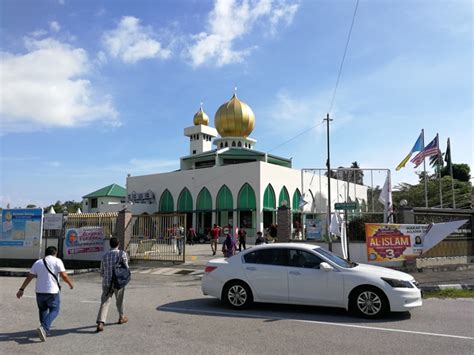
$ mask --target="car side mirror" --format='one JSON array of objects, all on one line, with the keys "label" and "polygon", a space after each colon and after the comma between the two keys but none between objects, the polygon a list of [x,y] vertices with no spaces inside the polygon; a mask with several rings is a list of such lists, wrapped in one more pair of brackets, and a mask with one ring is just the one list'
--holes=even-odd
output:
[{"label": "car side mirror", "polygon": [[334,270],[334,268],[332,266],[325,262],[321,262],[320,265],[320,269],[327,272]]}]

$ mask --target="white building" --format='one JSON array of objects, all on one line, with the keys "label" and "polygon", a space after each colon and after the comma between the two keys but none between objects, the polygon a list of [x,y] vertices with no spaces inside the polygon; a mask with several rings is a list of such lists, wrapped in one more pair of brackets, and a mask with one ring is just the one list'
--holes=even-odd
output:
[{"label": "white building", "polygon": [[[254,237],[256,232],[276,223],[276,209],[284,204],[291,208],[293,215],[293,221],[303,222],[302,219],[316,218],[316,214],[326,212],[327,200],[327,178],[293,169],[291,160],[255,150],[256,140],[249,137],[255,125],[255,117],[250,107],[235,96],[221,106],[215,114],[215,129],[208,126],[209,118],[201,108],[194,116],[194,126],[183,129],[190,142],[190,155],[180,158],[180,170],[167,173],[127,177],[127,200],[134,203],[129,208],[135,214],[169,213],[173,212],[186,213],[188,226],[193,225],[199,233],[205,233],[215,223],[221,226],[229,225],[246,228],[249,237]],[[367,186],[350,184],[348,194],[353,200],[357,197],[367,201]],[[337,193],[339,185],[346,185],[341,181],[331,179],[332,203],[340,201]],[[307,203],[303,208],[299,208],[302,197],[302,183],[305,189],[304,199]]]},{"label": "white building", "polygon": [[85,213],[112,212],[117,212],[123,209],[126,201],[126,189],[118,184],[113,184],[102,188],[98,190],[83,196],[82,207],[82,212]]}]

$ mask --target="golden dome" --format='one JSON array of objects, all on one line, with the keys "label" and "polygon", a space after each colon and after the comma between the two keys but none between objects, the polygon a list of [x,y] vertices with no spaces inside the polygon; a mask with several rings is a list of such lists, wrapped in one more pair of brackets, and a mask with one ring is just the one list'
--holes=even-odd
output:
[{"label": "golden dome", "polygon": [[195,114],[193,119],[194,125],[208,125],[209,121],[209,118],[207,114],[203,111],[202,106],[201,106],[198,112]]},{"label": "golden dome", "polygon": [[245,103],[239,100],[235,93],[230,101],[220,106],[215,115],[215,126],[221,137],[248,137],[254,128],[255,122],[255,116],[251,108]]}]

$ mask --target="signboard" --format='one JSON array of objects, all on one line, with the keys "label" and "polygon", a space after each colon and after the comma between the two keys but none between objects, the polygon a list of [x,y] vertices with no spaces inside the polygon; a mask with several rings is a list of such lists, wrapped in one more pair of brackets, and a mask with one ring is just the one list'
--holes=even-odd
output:
[{"label": "signboard", "polygon": [[306,230],[306,239],[309,240],[322,240],[322,221],[318,219],[307,219],[305,220]]},{"label": "signboard", "polygon": [[42,233],[43,209],[4,209],[2,212],[2,225],[0,231],[0,246],[7,247],[24,247],[28,248],[35,247],[39,247],[41,243]]},{"label": "signboard", "polygon": [[44,222],[43,229],[48,230],[60,230],[62,229],[63,215],[61,214],[45,214],[44,217]]},{"label": "signboard", "polygon": [[102,227],[84,227],[80,228],[66,229],[65,240],[65,252],[67,255],[87,253],[102,252],[104,249],[104,233]]},{"label": "signboard", "polygon": [[355,202],[348,202],[344,203],[335,203],[335,209],[338,210],[356,210],[357,208],[357,203]]},{"label": "signboard", "polygon": [[379,262],[390,261],[402,261],[413,258],[421,254],[423,249],[423,242],[424,236],[428,228],[428,224],[375,224],[365,223],[366,242],[368,261],[375,261]]}]

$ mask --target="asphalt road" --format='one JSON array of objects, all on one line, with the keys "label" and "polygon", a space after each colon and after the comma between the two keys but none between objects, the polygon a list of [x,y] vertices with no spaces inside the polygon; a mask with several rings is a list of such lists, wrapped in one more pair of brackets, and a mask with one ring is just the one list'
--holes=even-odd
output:
[{"label": "asphalt road", "polygon": [[[52,334],[45,343],[40,343],[35,330],[38,325],[33,283],[29,286],[23,299],[17,301],[15,294],[23,279],[12,277],[1,277],[0,302],[2,318],[0,325],[0,354],[60,354],[64,353],[145,354],[210,354],[225,353],[248,354],[306,354],[331,353],[338,354],[407,353],[474,354],[474,299],[425,300],[422,308],[403,314],[392,314],[386,319],[374,321],[355,318],[343,310],[307,307],[261,304],[245,311],[233,311],[222,306],[219,301],[201,294],[199,277],[187,275],[175,275],[169,276],[136,273],[126,292],[125,310],[130,322],[124,325],[108,324],[102,333],[95,333],[95,320],[99,306],[100,290],[100,278],[96,273],[74,276],[75,290],[64,289],[62,293],[62,310],[54,325]],[[114,323],[119,317],[112,304],[109,313],[109,322]]]}]

